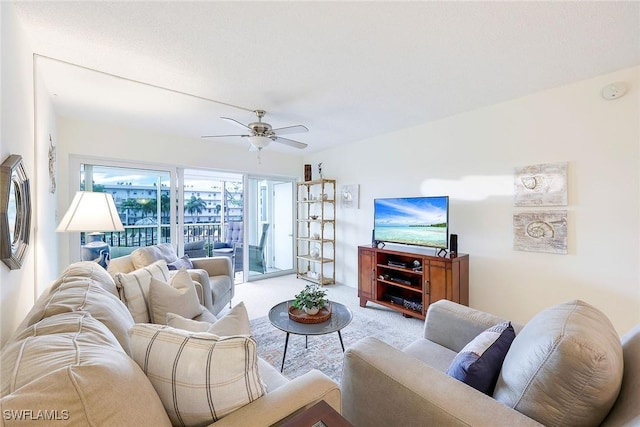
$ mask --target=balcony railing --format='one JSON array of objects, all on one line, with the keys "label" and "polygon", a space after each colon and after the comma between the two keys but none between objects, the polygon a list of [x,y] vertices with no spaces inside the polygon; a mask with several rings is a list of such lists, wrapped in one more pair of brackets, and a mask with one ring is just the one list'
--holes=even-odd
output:
[{"label": "balcony railing", "polygon": [[[162,225],[138,225],[124,226],[125,230],[120,232],[105,232],[104,240],[111,246],[112,258],[126,255],[139,247],[155,245],[161,243],[170,243],[170,225],[164,224]],[[196,224],[184,224],[184,243],[200,241],[205,240],[205,246],[211,255],[213,243],[220,241],[221,235],[221,223],[196,223]]]}]

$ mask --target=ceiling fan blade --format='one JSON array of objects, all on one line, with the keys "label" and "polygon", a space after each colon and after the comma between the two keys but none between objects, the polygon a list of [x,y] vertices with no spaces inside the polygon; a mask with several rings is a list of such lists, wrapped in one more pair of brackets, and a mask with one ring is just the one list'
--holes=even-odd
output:
[{"label": "ceiling fan blade", "polygon": [[304,143],[286,138],[276,136],[272,139],[276,142],[284,144],[293,147],[301,149],[307,148],[305,147],[309,146],[305,143]]},{"label": "ceiling fan blade", "polygon": [[220,117],[223,119],[231,122],[242,127],[244,129],[252,130],[251,129],[251,128],[244,124],[232,118],[224,117]]},{"label": "ceiling fan blade", "polygon": [[290,126],[273,129],[272,130],[276,135],[280,135],[296,133],[308,132],[309,130],[306,126],[300,125],[293,125],[295,126]]},{"label": "ceiling fan blade", "polygon": [[230,134],[228,135],[209,135],[201,136],[201,138],[209,138],[226,137],[247,137],[251,135]]}]

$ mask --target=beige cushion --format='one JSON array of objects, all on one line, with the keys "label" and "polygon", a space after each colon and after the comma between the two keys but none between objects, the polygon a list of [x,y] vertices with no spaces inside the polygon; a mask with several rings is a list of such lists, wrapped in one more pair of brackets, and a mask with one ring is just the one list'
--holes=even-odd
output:
[{"label": "beige cushion", "polygon": [[151,322],[156,323],[164,324],[166,320],[166,316],[168,312],[173,312],[189,319],[200,315],[202,311],[195,288],[194,284],[189,274],[183,267],[170,279],[168,283],[152,277],[150,282],[149,293],[150,317]]},{"label": "beige cushion", "polygon": [[124,350],[130,355],[130,345],[128,333],[129,328],[135,323],[131,314],[125,305],[116,297],[97,285],[95,281],[73,276],[54,290],[47,302],[43,313],[44,317],[70,311],[87,311],[96,319],[102,323],[113,333]]},{"label": "beige cushion", "polygon": [[117,273],[115,277],[116,283],[122,290],[123,301],[131,313],[136,323],[146,323],[150,322],[150,316],[148,299],[148,295],[150,284],[152,278],[166,282],[169,280],[169,272],[165,260],[159,260],[146,267],[134,271],[130,273]]},{"label": "beige cushion", "polygon": [[47,317],[66,312],[79,311],[88,311],[96,319],[105,324],[116,337],[124,350],[130,355],[128,329],[133,325],[134,321],[128,309],[117,297],[116,286],[112,279],[100,265],[94,262],[81,262],[70,265],[42,296],[38,300],[16,331],[20,331]]},{"label": "beige cushion", "polygon": [[217,317],[210,312],[207,308],[202,305],[201,304],[202,311],[200,315],[192,319],[195,321],[199,321],[213,323],[217,320]]},{"label": "beige cushion", "polygon": [[[170,422],[155,391],[139,367],[122,350],[114,337],[107,328],[86,312],[67,312],[46,318],[23,331],[5,346],[0,356],[1,368],[2,399],[0,403],[4,417],[5,411],[31,411],[34,417],[46,411],[60,420],[50,423],[40,421],[33,424],[74,426],[141,425],[169,426]],[[5,419],[6,425],[14,425]]]},{"label": "beige cushion", "polygon": [[193,332],[208,332],[219,336],[242,335],[251,335],[250,325],[246,308],[243,302],[241,302],[235,306],[225,315],[217,320],[213,323],[193,320],[189,319],[174,313],[167,313],[166,320],[167,325],[177,329],[181,329]]},{"label": "beige cushion", "polygon": [[537,314],[516,337],[504,361],[499,379],[494,392],[495,399],[547,426],[565,426],[569,425],[596,426],[600,424],[616,400],[621,384],[623,371],[622,348],[619,338],[613,326],[606,316],[594,307],[582,301],[572,301],[552,307]]},{"label": "beige cushion", "polygon": [[247,335],[241,335],[222,337],[207,333],[194,333],[165,326],[146,324],[136,324],[130,330],[134,359],[147,375],[157,392],[173,424],[191,426],[208,424],[257,399],[265,393],[265,387],[259,376],[255,339]]},{"label": "beige cushion", "polygon": [[139,248],[135,250],[130,254],[131,260],[136,269],[139,269],[147,266],[159,260],[163,260],[168,263],[176,261],[178,258],[174,248],[168,243],[161,244]]}]

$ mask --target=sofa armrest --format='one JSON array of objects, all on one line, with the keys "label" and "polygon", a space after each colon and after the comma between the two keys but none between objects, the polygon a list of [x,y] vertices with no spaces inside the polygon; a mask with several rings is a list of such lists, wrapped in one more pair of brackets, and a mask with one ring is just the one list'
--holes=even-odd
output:
[{"label": "sofa armrest", "polygon": [[312,370],[270,392],[226,416],[215,423],[215,427],[233,426],[254,427],[265,427],[279,424],[285,420],[312,406],[320,400],[324,400],[339,413],[341,412],[341,395],[339,385],[318,370]]},{"label": "sofa armrest", "polygon": [[343,416],[356,426],[407,426],[411,425],[482,426],[542,426],[535,421],[457,380],[427,365],[423,362],[372,337],[367,337],[355,343],[345,353],[341,386],[342,390]]},{"label": "sofa armrest", "polygon": [[233,271],[230,259],[224,256],[213,256],[215,257],[196,258],[190,259],[194,267],[194,268],[206,270],[209,276],[214,276],[227,275],[233,279]]},{"label": "sofa armrest", "polygon": [[423,332],[424,338],[436,343],[453,351],[458,352],[468,343],[484,330],[506,320],[488,313],[478,310],[443,299],[429,305],[427,313]]}]

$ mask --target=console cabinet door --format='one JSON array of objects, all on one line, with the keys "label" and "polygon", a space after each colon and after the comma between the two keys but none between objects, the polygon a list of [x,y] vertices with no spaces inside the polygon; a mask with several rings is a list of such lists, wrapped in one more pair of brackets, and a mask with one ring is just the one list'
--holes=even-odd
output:
[{"label": "console cabinet door", "polygon": [[430,290],[429,294],[430,298],[430,304],[442,299],[451,299],[447,291],[447,278],[446,263],[439,261],[431,261],[429,270],[430,280]]},{"label": "console cabinet door", "polygon": [[358,269],[359,273],[358,288],[358,296],[360,299],[360,306],[365,307],[367,300],[374,300],[375,278],[375,251],[364,248],[359,248],[358,259]]}]

